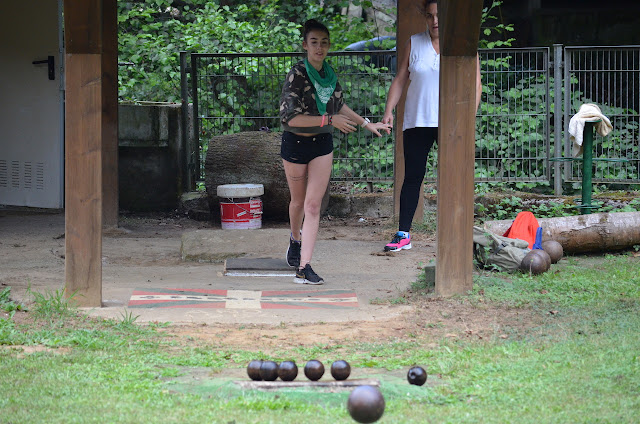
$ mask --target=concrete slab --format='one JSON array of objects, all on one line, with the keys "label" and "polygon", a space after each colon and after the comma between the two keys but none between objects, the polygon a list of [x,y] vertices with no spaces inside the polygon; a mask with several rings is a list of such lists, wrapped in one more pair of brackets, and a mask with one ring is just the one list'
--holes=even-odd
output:
[{"label": "concrete slab", "polygon": [[[379,305],[378,299],[396,298],[415,281],[423,266],[435,257],[435,245],[415,240],[413,249],[392,254],[380,252],[389,234],[371,231],[362,223],[356,228],[322,228],[314,252],[313,267],[325,280],[326,284],[312,287],[295,284],[292,276],[248,277],[226,277],[224,260],[214,258],[269,258],[275,261],[284,259],[290,231],[283,225],[253,230],[222,230],[210,224],[176,218],[122,217],[120,227],[124,230],[106,233],[103,237],[103,308],[85,309],[90,315],[118,319],[129,315],[137,316],[136,323],[157,322],[212,324],[217,323],[254,323],[265,324],[364,321],[386,320],[407,310],[403,305]],[[28,290],[49,294],[64,289],[64,213],[23,215],[1,214],[0,220],[0,289],[10,285],[12,299],[30,301]],[[238,301],[233,308],[128,308],[133,292],[141,289],[174,289],[243,291],[247,292],[337,290],[356,293],[358,307],[338,309],[258,309]],[[182,260],[185,253],[202,259],[192,261]]]},{"label": "concrete slab", "polygon": [[225,271],[248,271],[252,270],[259,271],[288,271],[292,269],[283,258],[233,258],[225,260]]}]

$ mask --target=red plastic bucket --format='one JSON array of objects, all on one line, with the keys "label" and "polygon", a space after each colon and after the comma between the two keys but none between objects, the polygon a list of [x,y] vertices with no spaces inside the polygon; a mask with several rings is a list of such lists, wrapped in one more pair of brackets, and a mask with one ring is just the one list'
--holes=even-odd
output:
[{"label": "red plastic bucket", "polygon": [[217,186],[217,193],[220,200],[221,222],[222,229],[256,229],[261,228],[262,220],[262,201],[260,196],[265,193],[262,184],[229,184]]}]

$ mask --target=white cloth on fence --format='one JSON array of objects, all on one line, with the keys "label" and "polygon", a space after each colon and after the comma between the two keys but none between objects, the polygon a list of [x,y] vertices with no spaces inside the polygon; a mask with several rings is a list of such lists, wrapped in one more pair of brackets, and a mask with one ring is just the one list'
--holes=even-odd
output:
[{"label": "white cloth on fence", "polygon": [[570,119],[569,128],[570,139],[572,142],[572,153],[573,157],[579,157],[583,152],[583,135],[585,123],[588,122],[600,121],[595,124],[595,128],[597,133],[602,136],[606,136],[611,132],[612,128],[611,122],[606,116],[602,114],[600,109],[596,104],[582,104],[577,114],[576,114]]}]

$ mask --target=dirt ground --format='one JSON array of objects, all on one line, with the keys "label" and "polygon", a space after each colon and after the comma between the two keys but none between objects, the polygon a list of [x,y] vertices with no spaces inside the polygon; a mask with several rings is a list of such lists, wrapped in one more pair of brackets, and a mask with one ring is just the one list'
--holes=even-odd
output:
[{"label": "dirt ground", "polygon": [[[162,331],[183,337],[185,341],[196,339],[222,346],[255,350],[257,345],[262,352],[296,346],[318,344],[334,345],[349,341],[377,341],[399,339],[439,340],[443,337],[486,339],[498,337],[505,338],[537,325],[545,318],[526,310],[497,308],[480,302],[419,296],[406,289],[392,293],[384,302],[397,311],[385,319],[379,318],[373,321],[359,321],[307,323],[282,323],[278,325],[217,323],[169,325]],[[11,286],[12,298],[28,302],[27,290],[42,291],[59,289],[64,277],[64,213],[0,212],[0,290]],[[173,214],[146,216],[122,216],[119,227],[104,234],[103,263],[126,264],[126,268],[178,265],[182,261],[176,245],[182,233],[189,230],[215,228],[211,223],[195,221]],[[387,219],[326,219],[321,222],[320,240],[352,240],[377,242],[382,247],[392,233],[394,225]],[[432,235],[415,233],[414,241],[424,249],[422,256],[435,256],[435,241]],[[132,250],[130,234],[135,234],[136,243],[144,247]],[[15,315],[14,320],[28,319],[27,313],[22,312]],[[268,226],[286,228],[286,224],[268,224]],[[397,255],[404,252],[388,254]]]},{"label": "dirt ground", "polygon": [[443,338],[461,339],[491,340],[496,338],[507,339],[516,334],[520,337],[531,329],[542,324],[545,318],[526,309],[510,310],[442,299],[410,300],[411,310],[387,320],[371,322],[365,321],[353,321],[338,323],[302,324],[272,326],[256,325],[205,325],[169,326],[162,331],[191,340],[195,339],[212,343],[216,346],[254,350],[258,347],[260,351],[267,353],[302,346],[321,345],[334,346],[349,342],[383,342],[397,340],[409,341],[414,340],[435,347],[437,342]]}]

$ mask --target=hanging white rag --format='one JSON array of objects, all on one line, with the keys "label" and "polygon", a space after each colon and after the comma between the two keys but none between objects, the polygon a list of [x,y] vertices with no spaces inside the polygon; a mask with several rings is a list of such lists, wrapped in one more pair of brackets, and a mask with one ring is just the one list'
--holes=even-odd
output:
[{"label": "hanging white rag", "polygon": [[591,122],[600,121],[595,124],[596,131],[599,135],[604,136],[608,135],[612,131],[612,126],[610,120],[606,116],[602,114],[600,108],[594,104],[583,104],[575,115],[570,119],[569,128],[570,139],[572,142],[572,153],[573,157],[577,157],[581,155],[583,151],[582,142],[583,144],[583,134],[585,122]]}]

